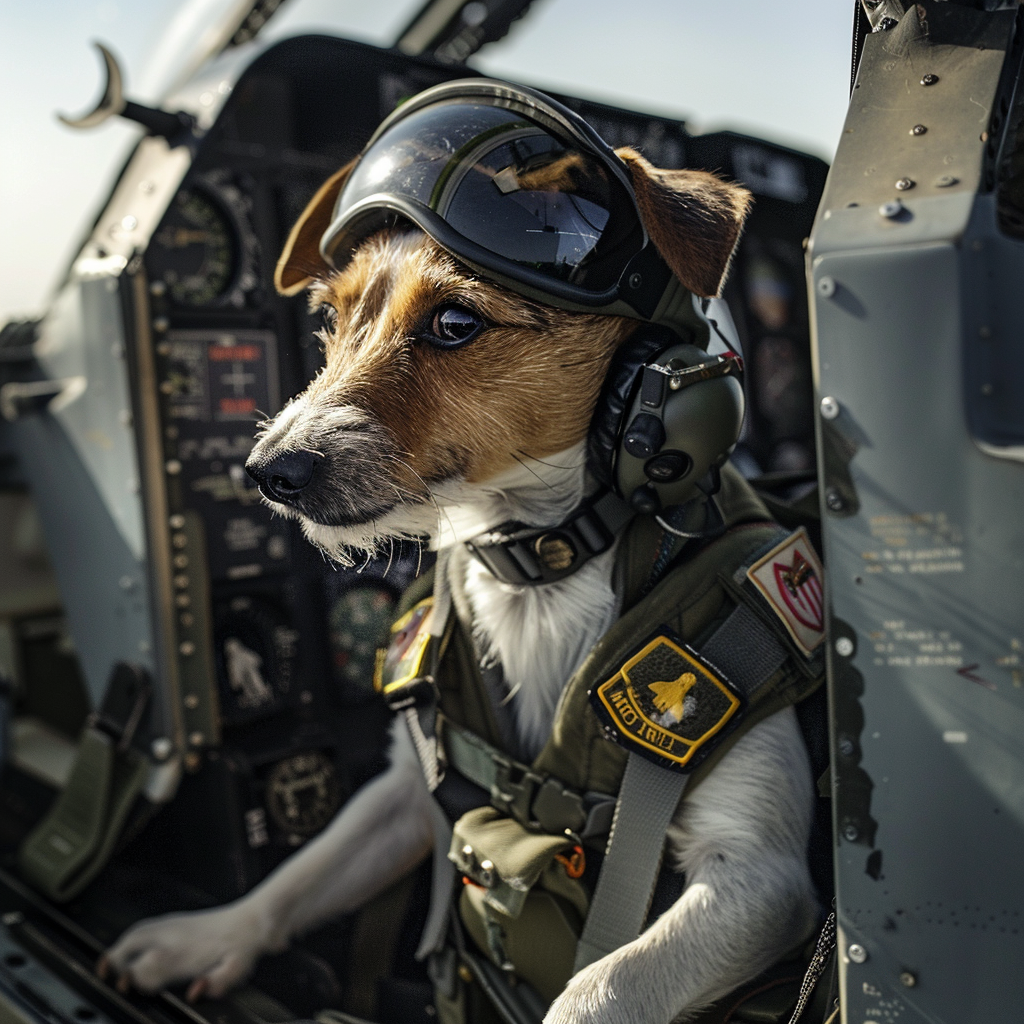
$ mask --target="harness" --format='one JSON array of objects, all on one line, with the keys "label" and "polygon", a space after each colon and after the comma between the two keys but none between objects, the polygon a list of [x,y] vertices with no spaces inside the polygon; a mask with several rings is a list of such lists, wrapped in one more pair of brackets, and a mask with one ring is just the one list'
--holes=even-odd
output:
[{"label": "harness", "polygon": [[[377,684],[392,707],[406,716],[432,794],[437,841],[431,909],[418,954],[431,957],[441,1019],[465,1020],[458,971],[468,969],[510,1024],[536,1021],[574,973],[631,940],[679,895],[684,879],[661,866],[666,831],[685,790],[698,786],[737,739],[760,720],[811,695],[823,678],[820,567],[803,531],[791,535],[769,520],[763,506],[736,473],[725,471],[720,501],[726,530],[701,546],[667,535],[648,517],[636,518],[619,542],[614,580],[624,613],[598,642],[563,691],[548,742],[530,764],[508,752],[456,593],[453,601],[429,576],[416,582],[403,600],[404,613],[393,628],[392,648],[378,662]],[[509,988],[510,976],[528,983]]]}]

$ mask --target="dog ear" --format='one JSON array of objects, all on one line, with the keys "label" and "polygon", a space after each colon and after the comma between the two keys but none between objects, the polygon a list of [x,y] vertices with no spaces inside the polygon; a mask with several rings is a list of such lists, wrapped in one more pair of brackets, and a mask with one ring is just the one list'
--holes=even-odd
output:
[{"label": "dog ear", "polygon": [[680,281],[694,294],[704,297],[717,296],[727,274],[732,253],[739,238],[752,198],[746,189],[723,180],[709,172],[694,170],[668,170],[655,168],[632,148],[624,147],[615,151],[629,169],[642,221],[653,244]]},{"label": "dog ear", "polygon": [[314,280],[325,277],[331,269],[320,254],[319,247],[321,237],[329,225],[337,197],[358,158],[351,161],[328,179],[315,194],[291,230],[276,267],[274,278],[275,287],[280,294],[290,296],[297,294]]}]

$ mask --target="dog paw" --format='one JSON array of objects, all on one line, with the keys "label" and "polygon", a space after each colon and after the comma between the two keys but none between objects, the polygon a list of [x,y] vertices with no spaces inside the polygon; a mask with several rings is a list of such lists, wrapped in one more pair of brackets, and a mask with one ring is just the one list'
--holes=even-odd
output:
[{"label": "dog paw", "polygon": [[100,959],[98,970],[101,976],[116,975],[118,988],[123,991],[132,986],[150,994],[170,984],[189,982],[188,999],[193,1002],[203,996],[218,998],[245,978],[250,972],[257,958],[273,947],[257,916],[241,903],[191,914],[168,915],[143,921],[130,928]]},{"label": "dog paw", "polygon": [[636,977],[613,955],[585,968],[573,977],[549,1009],[543,1024],[656,1024],[659,1017],[649,998],[645,1000],[645,994],[636,990]]}]

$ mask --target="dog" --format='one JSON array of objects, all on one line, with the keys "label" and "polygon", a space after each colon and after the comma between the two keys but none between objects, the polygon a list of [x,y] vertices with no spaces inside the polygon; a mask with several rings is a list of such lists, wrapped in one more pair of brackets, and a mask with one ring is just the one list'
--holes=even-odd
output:
[{"label": "dog", "polygon": [[[502,522],[558,523],[595,488],[584,457],[588,427],[613,355],[637,327],[629,317],[564,311],[504,287],[471,270],[421,230],[401,225],[376,230],[361,241],[344,269],[334,272],[318,251],[345,169],[323,186],[293,231],[278,268],[277,286],[287,294],[309,287],[311,307],[324,310],[325,369],[263,431],[252,454],[255,461],[286,455],[297,460],[274,511],[298,519],[307,538],[337,562],[386,553],[396,540],[430,538],[448,580],[464,592],[478,650],[504,669],[518,746],[528,758],[541,749],[563,686],[620,612],[612,576],[614,548],[564,579],[535,587],[503,584],[468,552],[463,542]],[[545,1024],[660,1024],[687,1019],[757,975],[807,938],[817,921],[818,903],[806,861],[814,798],[809,764],[794,711],[789,707],[746,731],[698,788],[681,801],[667,835],[667,857],[687,882],[680,898],[636,939],[577,973],[547,1011]],[[283,950],[292,938],[335,916],[351,912],[422,862],[433,848],[431,799],[413,743],[400,720],[391,733],[390,766],[353,796],[328,827],[248,894],[222,908],[143,921],[129,929],[106,954],[102,969],[145,992],[188,981],[188,999],[220,996],[247,977],[260,955]],[[696,295],[718,294],[747,209],[749,193],[706,172],[657,170],[633,149],[616,151],[629,172],[646,232],[675,274]],[[444,344],[472,333],[471,344]]]}]

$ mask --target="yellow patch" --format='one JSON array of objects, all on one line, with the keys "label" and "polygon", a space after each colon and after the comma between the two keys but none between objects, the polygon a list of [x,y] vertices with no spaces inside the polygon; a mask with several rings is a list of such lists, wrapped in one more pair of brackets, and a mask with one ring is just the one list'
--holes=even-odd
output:
[{"label": "yellow patch", "polygon": [[391,643],[387,649],[378,651],[374,677],[374,688],[385,695],[390,694],[422,676],[431,637],[430,629],[433,616],[434,597],[427,597],[398,619],[391,627]]},{"label": "yellow patch", "polygon": [[742,705],[742,699],[696,652],[667,635],[658,635],[630,657],[616,674],[591,692],[591,702],[609,733],[621,745],[669,767],[689,769],[699,760],[709,741],[732,721]]}]

